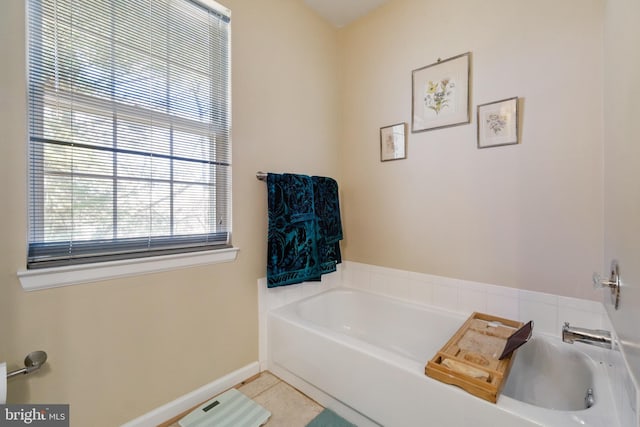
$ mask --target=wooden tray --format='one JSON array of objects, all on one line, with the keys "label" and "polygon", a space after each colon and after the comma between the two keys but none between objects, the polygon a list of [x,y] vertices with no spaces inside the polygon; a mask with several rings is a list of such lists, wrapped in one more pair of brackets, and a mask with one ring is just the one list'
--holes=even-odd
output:
[{"label": "wooden tray", "polygon": [[497,360],[503,350],[508,337],[521,327],[524,323],[482,313],[474,312],[434,357],[425,365],[425,375],[448,384],[459,386],[471,394],[491,402],[495,403],[509,372],[515,352],[502,360]]}]

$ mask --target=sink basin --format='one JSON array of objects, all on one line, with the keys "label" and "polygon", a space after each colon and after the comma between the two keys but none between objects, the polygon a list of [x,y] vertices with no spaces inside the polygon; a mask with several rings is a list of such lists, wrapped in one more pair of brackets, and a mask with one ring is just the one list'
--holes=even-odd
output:
[{"label": "sink basin", "polygon": [[[543,408],[570,411],[587,410],[585,399],[588,388],[594,388],[594,361],[586,354],[565,343],[546,340],[534,336],[530,341],[518,350],[508,378],[503,390],[502,394],[523,402]],[[598,398],[597,390],[594,390],[595,398]]]}]

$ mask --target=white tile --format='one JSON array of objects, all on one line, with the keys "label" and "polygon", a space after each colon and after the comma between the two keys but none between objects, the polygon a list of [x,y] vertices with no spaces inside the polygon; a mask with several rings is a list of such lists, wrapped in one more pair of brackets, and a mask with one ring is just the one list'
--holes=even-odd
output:
[{"label": "white tile", "polygon": [[417,272],[408,272],[408,277],[413,280],[429,282],[431,277],[432,276],[423,273]]},{"label": "white tile", "polygon": [[558,319],[561,327],[565,322],[569,322],[573,326],[592,329],[604,329],[602,322],[602,315],[591,311],[586,311],[562,306],[558,308]]},{"label": "white tile", "polygon": [[556,295],[544,293],[525,290],[520,290],[519,293],[520,300],[524,300],[533,302],[537,302],[557,306],[558,304],[558,296]]},{"label": "white tile", "polygon": [[473,290],[466,288],[459,288],[458,301],[458,311],[470,314],[475,311],[485,313],[487,312],[487,293],[483,290]]},{"label": "white tile", "polygon": [[370,272],[366,265],[358,263],[349,262],[347,266],[345,266],[345,270],[347,281],[346,285],[354,288],[361,289],[365,289],[365,290],[370,288]]},{"label": "white tile", "polygon": [[390,283],[393,283],[393,278],[377,271],[372,271],[370,274],[370,281],[369,290],[373,292],[385,295],[389,294]]},{"label": "white tile", "polygon": [[491,293],[487,292],[487,306],[486,313],[496,316],[512,320],[516,320],[520,319],[519,308],[519,303],[516,292],[514,295],[507,295],[499,293]]},{"label": "white tile", "polygon": [[430,280],[436,285],[438,285],[453,289],[455,288],[457,290],[459,286],[458,285],[459,280],[458,279],[440,276],[431,276]]},{"label": "white tile", "polygon": [[410,279],[406,277],[396,277],[393,283],[389,284],[389,295],[405,300],[410,300],[409,293]]},{"label": "white tile", "polygon": [[479,291],[484,292],[486,293],[488,289],[484,283],[465,280],[458,280],[457,283],[460,290],[461,291],[467,290],[472,291],[478,292]]},{"label": "white tile", "polygon": [[399,298],[405,300],[410,300],[409,291],[411,280],[406,277],[395,277],[391,278],[387,284],[387,290],[386,294],[396,298]]},{"label": "white tile", "polygon": [[429,274],[421,273],[411,273],[410,276],[411,277],[417,280],[419,280],[433,284],[438,283],[439,280],[443,279],[442,276],[438,276]]},{"label": "white tile", "polygon": [[408,299],[413,302],[420,304],[433,305],[433,301],[434,287],[431,283],[410,278],[408,281]]},{"label": "white tile", "polygon": [[608,315],[605,311],[601,316],[602,327],[603,329],[611,331],[613,336],[614,332],[615,332]]},{"label": "white tile", "polygon": [[445,309],[457,311],[458,309],[458,290],[457,286],[453,285],[441,284],[435,284],[433,290],[434,288],[433,299],[433,304],[437,306]]},{"label": "white tile", "polygon": [[370,270],[370,290],[377,293],[403,299],[408,299],[408,281],[409,273],[406,271],[376,266],[372,266]]},{"label": "white tile", "polygon": [[370,266],[369,269],[372,273],[376,273],[385,275],[390,276],[407,277],[409,274],[409,272],[405,270],[402,270],[391,268],[380,266]]},{"label": "white tile", "polygon": [[558,299],[558,306],[563,307],[572,308],[585,311],[590,311],[596,313],[601,313],[605,310],[601,302],[588,300],[569,297],[559,296]]},{"label": "white tile", "polygon": [[484,284],[484,287],[488,295],[498,295],[518,299],[519,295],[519,289],[489,284]]},{"label": "white tile", "polygon": [[520,315],[518,320],[525,322],[532,320],[534,321],[534,332],[540,332],[555,335],[561,333],[561,326],[558,320],[558,310],[556,305],[548,304],[528,299],[520,299],[519,304]]}]

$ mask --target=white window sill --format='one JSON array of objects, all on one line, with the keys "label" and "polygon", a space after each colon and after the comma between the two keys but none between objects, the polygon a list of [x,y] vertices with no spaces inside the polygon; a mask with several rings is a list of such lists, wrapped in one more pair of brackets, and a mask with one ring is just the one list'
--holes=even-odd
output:
[{"label": "white window sill", "polygon": [[25,291],[31,291],[80,284],[149,273],[185,268],[200,265],[230,262],[235,261],[239,248],[229,248],[215,250],[144,258],[60,267],[20,271],[17,274],[22,286]]}]

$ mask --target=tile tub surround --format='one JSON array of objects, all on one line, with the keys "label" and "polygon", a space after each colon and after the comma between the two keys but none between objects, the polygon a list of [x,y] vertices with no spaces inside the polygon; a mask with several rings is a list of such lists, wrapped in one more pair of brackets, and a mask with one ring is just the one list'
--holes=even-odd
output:
[{"label": "tile tub surround", "polygon": [[348,261],[341,272],[343,286],[366,290],[388,296],[421,304],[436,306],[464,314],[469,314],[474,311],[485,312],[493,315],[525,321],[533,320],[535,324],[534,331],[556,335],[560,335],[563,322],[567,321],[578,326],[586,328],[601,329],[608,325],[606,313],[601,303],[597,302],[482,283],[386,268]]},{"label": "tile tub surround", "polygon": [[[478,311],[521,321],[534,320],[534,332],[560,336],[563,322],[586,328],[613,330],[603,305],[598,302],[457,279],[443,277],[345,261],[336,272],[331,274],[321,286],[313,283],[288,286],[281,289],[267,289],[263,279],[258,281],[260,319],[260,367],[265,370],[268,365],[267,332],[266,313],[270,310],[334,287],[341,286],[365,290],[419,304],[435,306],[467,315],[474,311]],[[637,418],[637,387],[630,377],[622,356],[619,352],[612,352],[609,362],[615,369],[616,375],[615,382],[619,399],[618,415],[623,426],[635,426]]]}]

